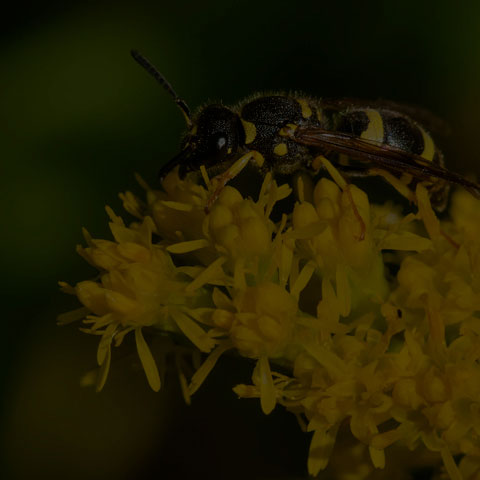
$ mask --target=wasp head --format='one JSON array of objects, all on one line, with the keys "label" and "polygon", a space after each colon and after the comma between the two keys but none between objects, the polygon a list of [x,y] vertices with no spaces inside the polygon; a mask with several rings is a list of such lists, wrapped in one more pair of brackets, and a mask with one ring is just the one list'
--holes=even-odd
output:
[{"label": "wasp head", "polygon": [[200,111],[183,140],[181,152],[162,168],[159,176],[164,177],[172,169],[178,165],[180,177],[189,172],[198,171],[203,164],[208,170],[217,167],[222,167],[225,163],[235,158],[245,141],[244,132],[239,115],[226,107],[217,104],[213,104],[205,107]]}]

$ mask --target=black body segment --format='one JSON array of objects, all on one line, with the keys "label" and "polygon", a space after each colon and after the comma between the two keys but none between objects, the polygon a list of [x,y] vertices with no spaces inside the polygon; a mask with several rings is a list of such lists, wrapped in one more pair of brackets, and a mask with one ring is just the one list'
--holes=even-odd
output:
[{"label": "black body segment", "polygon": [[244,104],[240,110],[240,115],[246,127],[254,130],[254,135],[252,132],[248,147],[261,153],[265,160],[265,169],[271,170],[276,173],[289,174],[305,166],[306,159],[311,157],[308,148],[292,140],[281,136],[280,132],[281,128],[288,124],[301,124],[305,122],[300,103],[293,97],[276,95],[257,98]]},{"label": "black body segment", "polygon": [[381,113],[384,127],[384,143],[393,147],[421,156],[424,151],[425,144],[422,133],[418,127],[409,119],[403,116],[396,115],[389,111]]},{"label": "black body segment", "polygon": [[281,127],[288,123],[296,123],[302,119],[301,106],[293,97],[276,95],[277,96],[267,96],[259,97],[243,105],[240,114],[243,119],[256,125],[261,125],[259,124]]}]

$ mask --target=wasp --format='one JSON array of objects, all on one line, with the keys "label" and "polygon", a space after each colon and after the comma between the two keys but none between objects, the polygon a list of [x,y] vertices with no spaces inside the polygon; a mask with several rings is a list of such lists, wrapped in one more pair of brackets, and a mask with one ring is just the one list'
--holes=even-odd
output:
[{"label": "wasp", "polygon": [[464,177],[445,168],[443,155],[426,128],[413,118],[408,110],[396,104],[343,99],[337,100],[314,98],[293,94],[256,95],[231,108],[220,104],[208,104],[193,116],[184,100],[179,97],[163,75],[144,57],[136,51],[131,51],[132,57],[168,91],[184,115],[188,129],[183,141],[180,153],[161,169],[160,178],[178,166],[180,176],[205,168],[216,175],[218,188],[209,201],[211,206],[225,184],[234,177],[248,164],[252,163],[263,173],[270,171],[274,174],[290,175],[302,170],[317,173],[319,169],[319,158],[334,157],[336,167],[348,177],[363,176],[382,176],[403,195],[414,201],[414,188],[419,182],[427,188],[433,208],[440,212],[446,208],[450,184],[460,185],[480,199],[480,186]]}]

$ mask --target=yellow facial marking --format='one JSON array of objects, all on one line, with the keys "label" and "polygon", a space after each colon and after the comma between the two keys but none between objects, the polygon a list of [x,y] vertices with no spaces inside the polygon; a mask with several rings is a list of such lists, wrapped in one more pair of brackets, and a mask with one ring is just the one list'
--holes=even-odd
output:
[{"label": "yellow facial marking", "polygon": [[323,112],[321,108],[317,107],[316,114],[317,118],[320,123],[323,123]]},{"label": "yellow facial marking", "polygon": [[254,124],[245,120],[241,119],[242,124],[244,128],[246,138],[245,143],[246,144],[252,143],[255,139],[256,135],[256,128]]},{"label": "yellow facial marking", "polygon": [[280,143],[275,146],[273,151],[275,155],[282,156],[286,155],[288,152],[287,145],[284,143]]},{"label": "yellow facial marking", "polygon": [[378,142],[383,142],[384,136],[384,130],[383,121],[380,114],[377,110],[371,109],[367,109],[363,111],[367,114],[369,122],[367,129],[361,134],[361,138],[372,140]]},{"label": "yellow facial marking", "polygon": [[197,132],[197,125],[194,125],[190,131],[189,133],[192,135],[195,135]]},{"label": "yellow facial marking", "polygon": [[424,143],[424,148],[422,153],[421,154],[422,157],[429,161],[432,161],[435,153],[435,147],[433,141],[431,137],[422,127],[418,126],[422,134],[423,139]]},{"label": "yellow facial marking", "polygon": [[308,103],[305,99],[297,99],[297,102],[300,104],[303,118],[307,119],[308,118],[312,115],[312,111]]},{"label": "yellow facial marking", "polygon": [[232,147],[230,147],[227,149],[227,153],[230,154],[232,153]]}]

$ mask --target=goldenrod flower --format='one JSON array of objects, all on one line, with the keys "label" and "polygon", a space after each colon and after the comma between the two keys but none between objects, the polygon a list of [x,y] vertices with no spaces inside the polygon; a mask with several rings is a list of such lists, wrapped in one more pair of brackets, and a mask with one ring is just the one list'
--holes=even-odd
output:
[{"label": "goldenrod flower", "polygon": [[[100,372],[97,382],[97,389],[101,390],[107,377],[110,365],[112,341],[118,347],[127,333],[134,331],[138,353],[152,389],[158,391],[160,387],[160,377],[154,360],[142,333],[142,327],[154,327],[167,332],[182,332],[202,351],[208,352],[213,348],[214,342],[210,337],[194,320],[196,304],[203,292],[189,292],[184,289],[190,282],[189,277],[179,268],[174,265],[168,253],[160,246],[151,243],[153,223],[150,217],[145,217],[141,224],[134,224],[128,227],[111,210],[107,209],[111,219],[110,227],[115,241],[93,239],[85,232],[88,248],[78,247],[78,251],[87,261],[100,270],[100,277],[98,281],[81,281],[73,288],[65,284],[61,284],[67,292],[74,293],[89,312],[84,321],[89,326],[82,331],[101,336],[97,354],[97,361],[100,367]],[[69,315],[59,318],[61,324],[69,320]]]},{"label": "goldenrod flower", "polygon": [[[436,452],[451,479],[479,478],[480,467],[480,202],[464,191],[454,192],[449,219],[440,221],[433,212],[426,190],[419,184],[415,193],[416,206],[406,216],[395,204],[372,205],[366,193],[345,182],[330,162],[323,162],[334,181],[324,178],[311,188],[299,179],[296,201],[289,186],[279,184],[267,174],[256,199],[248,198],[230,185],[223,188],[208,212],[205,207],[216,185],[204,175],[205,187],[193,178],[180,179],[175,170],[165,178],[162,191],[152,189],[141,181],[147,193],[145,202],[128,192],[121,196],[126,209],[139,220],[128,226],[108,208],[113,240],[93,239],[86,233],[87,246],[78,252],[100,272],[98,278],[62,288],[78,297],[84,307],[61,317],[62,322],[84,318],[83,331],[101,336],[97,358],[100,367],[97,388],[102,388],[108,374],[111,344],[119,345],[126,334],[134,330],[138,352],[151,387],[158,391],[161,381],[148,341],[154,331],[185,337],[195,350],[210,353],[183,389],[187,399],[199,388],[220,357],[229,350],[255,361],[251,385],[237,385],[234,390],[241,398],[259,397],[262,410],[268,415],[278,403],[296,414],[308,432],[313,432],[308,463],[309,473],[315,475],[327,467],[337,437],[351,436],[369,454],[373,468],[385,467],[385,450],[396,448]],[[356,458],[358,451],[350,447],[344,452],[353,459],[345,462],[337,478],[366,478],[372,468]],[[279,364],[289,375],[275,371]],[[463,456],[458,466],[454,460],[456,455]]]}]

